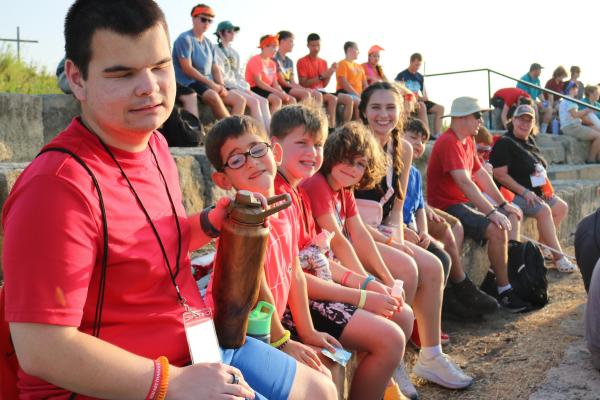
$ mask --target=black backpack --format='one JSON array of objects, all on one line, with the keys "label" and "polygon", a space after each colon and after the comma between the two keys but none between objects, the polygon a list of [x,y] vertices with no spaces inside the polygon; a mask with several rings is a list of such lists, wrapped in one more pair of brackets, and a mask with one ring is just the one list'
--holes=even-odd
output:
[{"label": "black backpack", "polygon": [[171,114],[167,120],[159,130],[163,135],[167,141],[169,147],[198,147],[204,144],[206,137],[203,126],[198,118],[183,108],[175,106]]},{"label": "black backpack", "polygon": [[[547,290],[548,286],[547,275],[547,270],[541,250],[535,245],[529,242],[517,243],[510,248],[508,252],[508,261],[507,268],[508,280],[516,294],[523,300],[528,302],[536,309],[543,308],[548,302],[548,297]],[[495,297],[497,296],[497,286],[494,274],[490,269],[481,287],[483,291]]]}]

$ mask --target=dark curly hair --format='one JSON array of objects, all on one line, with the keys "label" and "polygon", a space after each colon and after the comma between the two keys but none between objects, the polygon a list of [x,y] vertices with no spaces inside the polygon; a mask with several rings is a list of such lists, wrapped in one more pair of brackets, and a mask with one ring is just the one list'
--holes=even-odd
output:
[{"label": "dark curly hair", "polygon": [[354,189],[359,190],[368,190],[374,188],[387,173],[387,156],[383,151],[373,134],[362,124],[355,122],[348,122],[334,133],[330,135],[325,143],[323,156],[324,162],[319,172],[326,176],[330,173],[335,166],[347,160],[352,160],[358,157],[365,157],[367,161],[367,165],[362,178],[358,183],[354,185]]}]

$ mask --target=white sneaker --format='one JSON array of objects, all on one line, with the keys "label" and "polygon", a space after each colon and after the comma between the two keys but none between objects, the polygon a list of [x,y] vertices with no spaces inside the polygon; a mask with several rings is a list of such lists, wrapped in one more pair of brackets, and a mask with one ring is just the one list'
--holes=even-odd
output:
[{"label": "white sneaker", "polygon": [[554,262],[556,267],[558,271],[564,273],[573,272],[577,271],[577,266],[573,264],[565,257],[564,257],[560,259],[559,259]]},{"label": "white sneaker", "polygon": [[543,257],[547,260],[553,261],[554,259],[552,252],[549,249],[545,248],[540,249],[542,250]]},{"label": "white sneaker", "polygon": [[454,361],[447,355],[442,353],[431,359],[426,359],[420,351],[417,362],[413,369],[413,373],[420,378],[430,381],[451,389],[461,389],[470,386],[473,382],[473,378],[468,377]]},{"label": "white sneaker", "polygon": [[404,359],[401,363],[397,368],[393,376],[394,379],[398,385],[402,394],[409,399],[417,399],[419,395],[416,389],[412,383],[409,374],[405,368]]}]

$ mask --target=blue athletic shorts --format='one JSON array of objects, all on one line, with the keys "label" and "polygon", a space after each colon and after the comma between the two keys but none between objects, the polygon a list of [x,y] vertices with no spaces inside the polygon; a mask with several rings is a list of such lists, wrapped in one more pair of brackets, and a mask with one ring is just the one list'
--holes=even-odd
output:
[{"label": "blue athletic shorts", "polygon": [[223,356],[223,363],[230,365],[240,370],[245,380],[256,393],[256,399],[267,400],[284,400],[288,399],[294,380],[296,372],[296,361],[285,353],[251,337],[246,337],[246,344],[237,350],[222,350]]}]

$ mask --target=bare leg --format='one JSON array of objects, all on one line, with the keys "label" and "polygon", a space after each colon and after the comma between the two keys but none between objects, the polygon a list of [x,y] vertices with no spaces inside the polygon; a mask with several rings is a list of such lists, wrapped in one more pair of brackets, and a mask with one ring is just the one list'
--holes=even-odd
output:
[{"label": "bare leg", "polygon": [[346,348],[367,352],[367,354],[356,369],[352,382],[349,400],[377,400],[381,399],[396,368],[400,363],[402,359],[406,342],[405,336],[400,328],[394,323],[364,310],[358,309],[344,330],[340,338],[340,343]]},{"label": "bare leg", "polygon": [[183,106],[184,109],[192,114],[198,118],[199,118],[198,105],[197,100],[197,96],[196,92],[188,95],[181,95],[178,99],[182,102]]},{"label": "bare leg", "polygon": [[245,110],[246,105],[246,101],[244,97],[240,93],[236,91],[231,90],[228,91],[226,96],[222,98],[224,103],[225,104],[231,107],[231,115],[243,115]]},{"label": "bare leg", "polygon": [[418,105],[418,118],[423,124],[427,126],[427,127],[431,132],[431,128],[429,127],[429,123],[427,115],[427,110],[425,105],[423,102],[419,102]]},{"label": "bare leg", "polygon": [[210,107],[213,113],[217,120],[221,120],[222,119],[230,116],[230,115],[223,102],[219,94],[211,89],[204,91],[201,97],[202,101]]},{"label": "bare leg", "polygon": [[337,103],[340,104],[344,105],[344,109],[342,117],[342,123],[344,124],[348,122],[352,119],[353,110],[353,106],[352,97],[349,95],[340,93],[337,97]]},{"label": "bare leg", "polygon": [[592,133],[588,136],[587,141],[592,141],[592,145],[590,151],[589,158],[592,160],[596,160],[600,151],[600,131],[590,127],[592,129]]},{"label": "bare leg", "polygon": [[492,270],[493,270],[499,287],[509,286],[507,274],[507,242],[508,240],[506,231],[499,228],[495,223],[490,223],[485,233],[484,238],[488,240],[488,257],[491,263]]},{"label": "bare leg", "polygon": [[[540,234],[540,238],[544,244],[557,250],[562,251],[556,235],[556,232],[554,222],[552,218],[552,213],[550,207],[546,204],[542,205],[536,205],[543,208],[534,217],[537,221],[537,227]],[[559,253],[553,253],[554,261],[562,257]]]},{"label": "bare leg", "polygon": [[520,241],[520,233],[521,223],[518,219],[514,214],[510,214],[508,218],[511,224],[511,228],[512,228],[507,234],[509,240]]},{"label": "bare leg", "polygon": [[269,127],[264,125],[264,119],[262,113],[261,106],[260,102],[258,98],[259,96],[255,94],[251,95],[243,91],[238,90],[234,89],[235,93],[243,97],[246,102],[246,105],[250,111],[251,116],[256,120],[261,123],[267,132],[269,134]]},{"label": "bare leg", "polygon": [[462,248],[464,237],[464,229],[461,223],[457,222],[453,228],[452,226],[452,231],[456,244],[457,248],[462,255]]},{"label": "bare leg", "polygon": [[449,281],[458,281],[463,278],[464,274],[461,261],[460,252],[451,229],[447,229],[444,235],[441,240],[444,245],[444,249],[450,256],[452,262],[450,271],[449,276]]},{"label": "bare leg", "polygon": [[360,103],[360,99],[356,97],[352,97],[353,105],[353,117],[354,121],[360,122],[361,121],[360,116],[359,107]]},{"label": "bare leg", "polygon": [[424,249],[409,242],[404,242],[414,253],[414,258],[417,264],[419,271],[419,284],[413,305],[414,312],[419,324],[419,335],[421,342],[424,347],[430,347],[440,345],[441,320],[441,311],[444,283],[444,278],[443,267],[440,261],[436,256]]},{"label": "bare leg", "polygon": [[270,107],[271,115],[279,109],[280,109],[282,105],[282,101],[279,97],[274,94],[270,94],[267,99],[270,103]]},{"label": "bare leg", "polygon": [[546,107],[544,110],[544,114],[542,122],[544,124],[549,124],[550,120],[552,116],[552,108],[550,107]]},{"label": "bare leg", "polygon": [[255,97],[259,102],[261,108],[261,112],[266,129],[268,134],[270,135],[270,129],[271,113],[269,107],[269,101],[265,98],[259,95],[255,94],[252,96]]},{"label": "bare leg", "polygon": [[299,101],[303,101],[309,98],[311,93],[307,90],[295,88],[294,88],[292,89],[291,89],[289,94]]},{"label": "bare leg", "polygon": [[441,118],[444,114],[444,108],[442,105],[436,104],[436,105],[432,107],[429,111],[431,113],[435,114],[434,125],[434,134],[436,135],[441,133],[442,122],[442,118]]},{"label": "bare leg", "polygon": [[296,362],[297,367],[294,381],[288,400],[301,400],[309,398],[332,400],[338,400],[338,394],[333,382],[323,374],[313,369],[302,363]]},{"label": "bare leg", "polygon": [[323,103],[323,94],[319,91],[315,89],[314,89],[310,91],[311,96],[318,102],[321,103]]},{"label": "bare leg", "polygon": [[326,107],[329,125],[329,128],[335,128],[336,124],[336,112],[338,100],[338,98],[333,95],[329,94],[325,94],[323,97],[323,101],[327,104],[327,107]]}]

